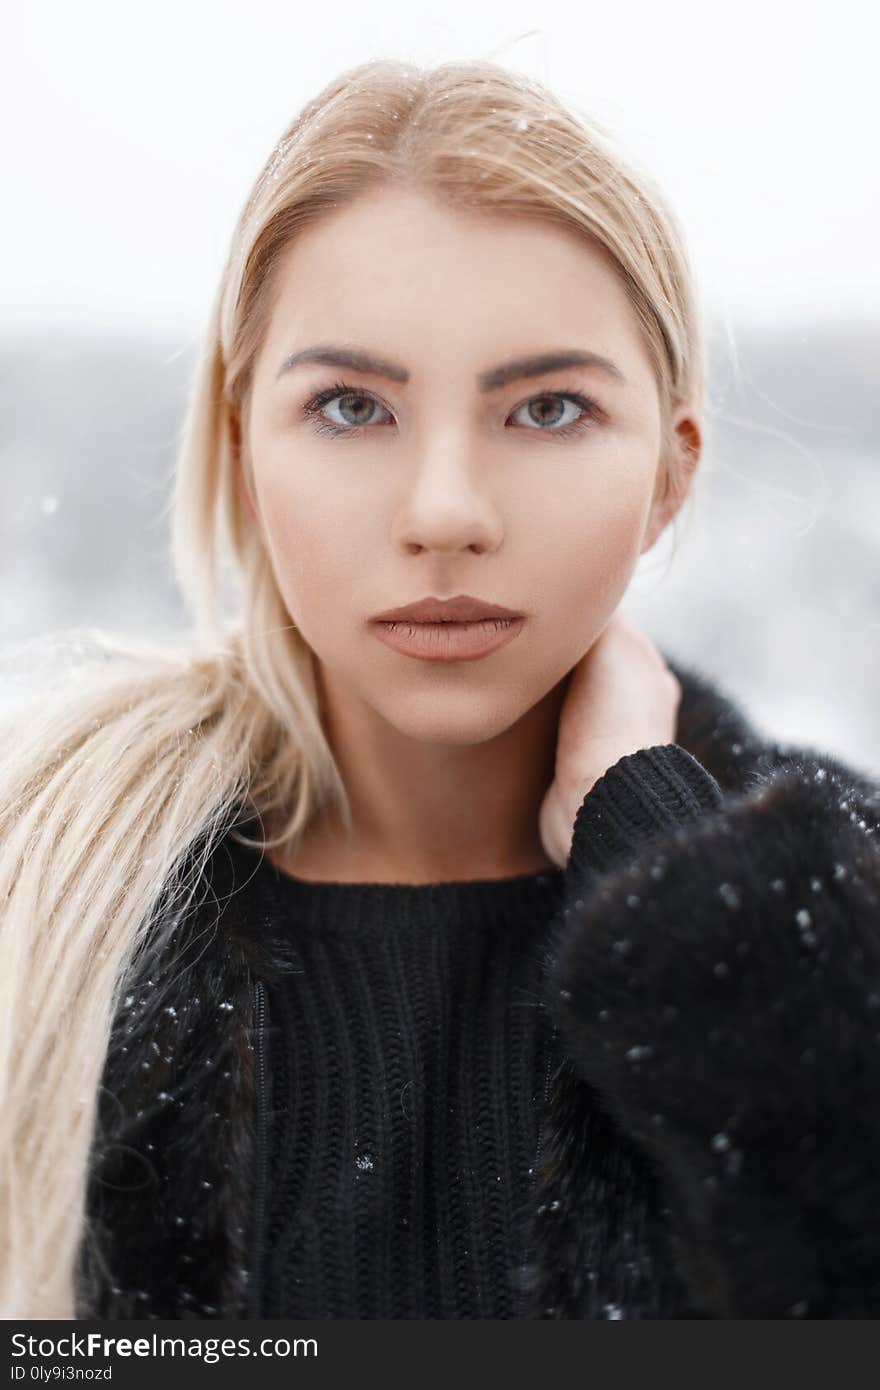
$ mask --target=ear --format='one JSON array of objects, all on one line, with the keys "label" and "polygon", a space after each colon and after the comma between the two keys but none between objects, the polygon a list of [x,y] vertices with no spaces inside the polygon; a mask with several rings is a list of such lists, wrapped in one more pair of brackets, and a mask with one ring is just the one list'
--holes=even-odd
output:
[{"label": "ear", "polygon": [[671,418],[669,437],[664,456],[660,460],[654,494],[640,554],[650,550],[680,509],[689,493],[702,451],[702,435],[699,420],[690,407],[682,405],[676,410]]},{"label": "ear", "polygon": [[236,475],[240,500],[245,510],[259,526],[259,520],[255,501],[252,494],[242,446],[242,432],[240,411],[238,406],[229,405],[228,410],[228,425],[230,446]]}]

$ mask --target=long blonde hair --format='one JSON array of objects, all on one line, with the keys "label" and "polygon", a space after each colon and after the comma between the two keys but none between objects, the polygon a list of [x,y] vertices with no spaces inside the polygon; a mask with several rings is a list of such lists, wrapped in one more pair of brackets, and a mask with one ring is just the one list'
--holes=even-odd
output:
[{"label": "long blonde hair", "polygon": [[[2,1318],[74,1318],[77,1258],[86,1227],[85,1197],[99,1090],[115,1011],[132,975],[172,948],[158,903],[193,892],[194,872],[244,804],[276,832],[259,843],[290,849],[321,810],[335,810],[351,825],[345,790],[324,733],[312,652],[291,623],[258,533],[241,506],[234,420],[247,417],[252,369],[271,308],[278,258],[300,229],[370,189],[397,182],[459,207],[484,208],[577,229],[592,246],[604,248],[623,285],[653,362],[664,424],[663,455],[667,491],[678,485],[668,417],[680,401],[702,408],[705,354],[690,264],[680,229],[657,187],[618,153],[604,130],[532,80],[487,62],[448,63],[426,71],[402,61],[376,60],[345,72],[305,105],[274,148],[241,211],[195,373],[179,451],[172,510],[172,560],[192,621],[192,637],[140,644],[98,636],[98,656],[73,680],[4,715],[0,733],[0,1310]],[[196,844],[205,847],[194,865],[186,856]]]}]

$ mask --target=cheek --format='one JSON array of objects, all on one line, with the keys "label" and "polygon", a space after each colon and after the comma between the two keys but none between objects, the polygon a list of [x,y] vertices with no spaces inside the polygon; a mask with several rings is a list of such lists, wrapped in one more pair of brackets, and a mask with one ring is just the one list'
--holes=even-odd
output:
[{"label": "cheek", "polygon": [[377,540],[364,525],[364,507],[340,505],[339,495],[331,497],[326,491],[294,486],[288,479],[283,486],[267,478],[261,492],[265,536],[276,582],[295,621],[301,616],[305,628],[311,614],[345,610],[339,599],[346,596],[350,603],[362,591],[364,578],[371,570],[370,558],[378,553]]},{"label": "cheek", "polygon": [[556,586],[558,601],[569,610],[573,618],[579,613],[585,622],[610,616],[625,592],[638,561],[649,501],[641,491],[603,498],[601,503],[587,499],[579,505],[574,504],[560,517],[554,539],[552,568],[547,577],[547,582]]}]

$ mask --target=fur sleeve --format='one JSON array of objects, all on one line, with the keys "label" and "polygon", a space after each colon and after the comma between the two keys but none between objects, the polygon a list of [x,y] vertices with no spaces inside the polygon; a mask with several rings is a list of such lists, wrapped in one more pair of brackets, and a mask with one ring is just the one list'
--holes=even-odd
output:
[{"label": "fur sleeve", "polygon": [[725,799],[713,777],[683,748],[674,743],[625,756],[599,780],[579,808],[568,865],[566,905],[552,931],[547,961],[548,1000],[576,1071],[601,1095],[615,1121],[651,1160],[668,1202],[677,1269],[697,1303],[719,1318],[873,1318],[880,1311],[880,787],[842,762],[806,750],[770,751],[747,789]]}]

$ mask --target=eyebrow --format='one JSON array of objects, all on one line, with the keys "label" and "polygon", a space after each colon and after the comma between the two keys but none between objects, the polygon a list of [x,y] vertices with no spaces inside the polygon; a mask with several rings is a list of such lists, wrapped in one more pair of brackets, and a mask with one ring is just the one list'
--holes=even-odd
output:
[{"label": "eyebrow", "polygon": [[[559,349],[511,360],[478,374],[477,385],[480,392],[490,392],[517,380],[541,375],[573,366],[583,366],[598,369],[625,385],[626,379],[620,369],[610,359],[590,351]],[[315,363],[343,367],[380,376],[402,384],[409,382],[410,374],[406,368],[363,351],[328,345],[308,348],[288,355],[282,362],[275,380],[297,366]]]}]

